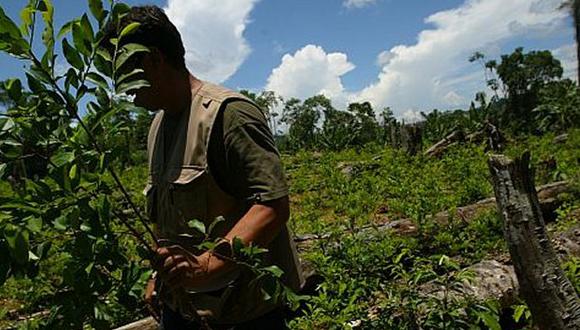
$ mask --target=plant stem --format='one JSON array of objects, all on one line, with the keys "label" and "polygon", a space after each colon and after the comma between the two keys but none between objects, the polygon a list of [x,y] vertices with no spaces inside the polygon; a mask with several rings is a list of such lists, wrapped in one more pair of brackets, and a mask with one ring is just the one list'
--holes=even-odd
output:
[{"label": "plant stem", "polygon": [[[31,51],[30,56],[35,65],[38,67],[51,77],[51,84],[64,101],[65,108],[71,117],[74,117],[87,135],[93,147],[101,156],[106,155],[97,142],[95,137],[86,125],[76,110],[76,107],[70,103],[70,100],[65,92],[58,85],[52,76],[47,72],[38,59]],[[156,248],[158,245],[158,240],[155,234],[145,220],[131,198],[118,176],[115,170],[109,166],[107,166],[107,170],[113,178],[117,187],[121,192],[127,202],[154,241]],[[127,225],[129,224],[125,223],[123,224]]]}]

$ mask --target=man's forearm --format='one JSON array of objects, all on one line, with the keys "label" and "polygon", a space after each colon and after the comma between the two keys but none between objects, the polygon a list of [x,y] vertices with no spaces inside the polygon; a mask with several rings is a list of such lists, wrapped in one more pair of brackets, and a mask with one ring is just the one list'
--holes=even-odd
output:
[{"label": "man's forearm", "polygon": [[[227,234],[225,239],[231,242],[237,237],[245,244],[252,244],[265,247],[277,236],[287,222],[289,215],[288,197],[284,197],[264,204],[254,204]],[[206,253],[203,257],[208,258],[209,272],[211,274],[221,273],[229,270],[236,265],[214,254]]]}]

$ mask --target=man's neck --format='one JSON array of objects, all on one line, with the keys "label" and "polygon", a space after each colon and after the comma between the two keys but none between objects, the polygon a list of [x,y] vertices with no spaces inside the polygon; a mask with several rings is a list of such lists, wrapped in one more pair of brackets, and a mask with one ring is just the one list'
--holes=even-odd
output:
[{"label": "man's neck", "polygon": [[196,90],[201,86],[202,82],[191,74],[186,70],[185,72],[175,73],[166,88],[166,93],[163,93],[168,96],[166,100],[165,112],[169,117],[177,118],[186,109],[191,105],[192,90]]}]

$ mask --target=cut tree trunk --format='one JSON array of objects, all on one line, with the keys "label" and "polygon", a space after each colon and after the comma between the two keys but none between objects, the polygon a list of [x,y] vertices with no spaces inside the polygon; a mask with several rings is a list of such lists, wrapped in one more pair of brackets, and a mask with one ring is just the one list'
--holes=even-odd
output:
[{"label": "cut tree trunk", "polygon": [[421,152],[422,148],[422,128],[420,124],[411,124],[403,126],[401,133],[402,147],[408,155],[412,156],[416,155]]},{"label": "cut tree trunk", "polygon": [[529,151],[514,161],[504,156],[492,156],[489,161],[489,165],[492,177],[499,212],[504,221],[504,232],[519,283],[521,295],[529,307],[535,323],[542,329],[580,329],[580,300],[573,287],[562,271],[555,251],[546,234],[545,225],[542,214],[529,165]]}]

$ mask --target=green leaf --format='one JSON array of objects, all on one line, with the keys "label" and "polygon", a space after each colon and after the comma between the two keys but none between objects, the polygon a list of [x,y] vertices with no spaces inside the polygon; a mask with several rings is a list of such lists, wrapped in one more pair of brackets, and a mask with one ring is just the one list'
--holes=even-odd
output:
[{"label": "green leaf", "polygon": [[38,94],[39,94],[45,91],[45,89],[43,85],[34,77],[29,73],[27,71],[25,74],[27,78],[27,82],[30,89],[33,93]]},{"label": "green leaf", "polygon": [[7,167],[7,164],[3,163],[1,164],[0,165],[0,179],[2,178],[4,174]]},{"label": "green leaf", "polygon": [[62,151],[51,157],[51,162],[58,167],[60,167],[73,161],[74,159],[74,153],[72,152],[62,152]]},{"label": "green leaf", "polygon": [[515,322],[519,322],[524,313],[527,309],[527,306],[525,305],[517,305],[515,309],[513,314],[513,318]]},{"label": "green leaf", "polygon": [[126,80],[130,80],[130,78],[141,74],[144,73],[144,70],[140,69],[135,69],[129,73],[122,75],[117,79],[117,84],[120,84],[126,81]]},{"label": "green leaf", "polygon": [[73,23],[72,28],[73,42],[77,51],[86,56],[90,56],[91,50],[90,51],[91,46],[90,41],[87,36],[85,36],[84,28],[81,26],[81,22],[77,20]]},{"label": "green leaf", "polygon": [[100,198],[98,206],[98,212],[100,219],[104,222],[108,222],[110,219],[111,209],[111,205],[108,198],[104,196]]},{"label": "green leaf", "polygon": [[80,230],[84,232],[91,232],[92,230],[91,224],[87,222],[83,222],[80,226]]},{"label": "green leaf", "polygon": [[69,172],[69,177],[72,181],[73,180],[77,177],[77,164],[74,164],[71,168]]},{"label": "green leaf", "polygon": [[130,7],[126,4],[121,2],[115,2],[112,12],[113,20],[117,21],[130,11]]},{"label": "green leaf", "polygon": [[84,270],[86,274],[90,274],[91,273],[94,266],[94,262],[89,263],[87,266],[86,266]]},{"label": "green leaf", "polygon": [[29,249],[28,254],[28,259],[31,261],[38,261],[39,259],[39,257],[31,251]]},{"label": "green leaf", "polygon": [[20,100],[20,99],[22,95],[22,85],[20,80],[18,79],[10,79],[6,81],[5,82],[5,87],[8,92],[10,97],[14,100],[16,101]]},{"label": "green leaf", "polygon": [[22,21],[21,30],[24,35],[28,36],[30,32],[31,26],[32,28],[33,15],[35,11],[35,10],[30,4],[26,6],[25,6],[20,13],[20,17]]},{"label": "green leaf", "polygon": [[92,14],[99,23],[99,25],[101,25],[105,17],[105,12],[104,12],[102,0],[89,0],[89,8]]},{"label": "green leaf", "polygon": [[214,219],[214,220],[209,226],[207,233],[210,234],[212,233],[215,227],[216,226],[220,223],[225,222],[226,220],[223,216],[219,216]]},{"label": "green leaf", "polygon": [[75,23],[75,19],[64,24],[59,31],[57,35],[57,39],[59,39],[61,38],[68,33],[71,32],[73,24]]},{"label": "green leaf", "polygon": [[62,43],[63,47],[63,51],[64,55],[68,62],[70,64],[77,69],[81,71],[84,69],[84,63],[78,51],[69,44],[66,38],[65,38]]},{"label": "green leaf", "polygon": [[205,235],[206,233],[206,228],[204,223],[196,219],[194,219],[188,222],[188,227],[195,230],[200,233]]},{"label": "green leaf", "polygon": [[99,170],[104,172],[108,167],[109,163],[109,158],[107,154],[103,153],[104,154],[101,154],[99,162]]},{"label": "green leaf", "polygon": [[97,55],[98,55],[102,57],[103,59],[104,60],[108,62],[112,62],[112,58],[111,55],[108,50],[107,50],[103,48],[100,48],[96,51]]},{"label": "green leaf", "polygon": [[[100,72],[108,77],[112,77],[112,67],[110,57],[107,52],[99,50],[94,58],[94,65],[97,69]],[[105,55],[106,53],[108,57],[109,56],[109,60],[108,61],[104,55]]]},{"label": "green leaf", "polygon": [[242,238],[236,237],[235,236],[232,242],[232,249],[234,253],[236,256],[240,254],[245,245],[241,239]]},{"label": "green leaf", "polygon": [[117,87],[116,92],[118,94],[122,94],[132,90],[135,90],[146,87],[148,87],[151,85],[145,80],[136,80],[127,83],[121,84],[121,85]]},{"label": "green leaf", "polygon": [[129,43],[131,44],[124,45],[121,50],[121,51],[116,60],[115,65],[115,69],[118,70],[132,57],[136,54],[139,53],[145,52],[149,52],[148,48],[142,45],[133,43]]},{"label": "green leaf", "polygon": [[7,226],[4,231],[4,235],[8,244],[10,253],[18,264],[24,264],[28,262],[29,250],[29,235],[27,231],[20,229],[15,226]]},{"label": "green leaf", "polygon": [[90,72],[87,76],[87,79],[92,82],[96,84],[98,86],[106,90],[108,90],[109,86],[105,78],[100,75],[99,74],[94,72]]},{"label": "green leaf", "polygon": [[119,39],[121,39],[124,37],[133,33],[139,28],[141,24],[138,22],[134,22],[129,24],[120,32]]},{"label": "green leaf", "polygon": [[83,14],[80,21],[80,24],[84,33],[84,37],[85,37],[87,41],[92,42],[94,39],[94,32],[91,24],[86,14]]},{"label": "green leaf", "polygon": [[284,273],[278,266],[272,265],[274,266],[271,266],[264,268],[264,271],[266,271],[272,274],[277,278],[280,278],[283,274]]},{"label": "green leaf", "polygon": [[30,75],[31,74],[40,81],[46,84],[50,85],[52,81],[52,77],[42,68],[35,65],[32,65],[29,71]]},{"label": "green leaf", "polygon": [[79,80],[75,70],[73,68],[69,68],[69,69],[66,74],[65,82],[65,86],[67,93],[69,90],[71,85],[75,87],[76,88],[78,88],[79,84]]},{"label": "green leaf", "polygon": [[66,215],[62,215],[58,217],[52,222],[56,230],[67,230],[70,225],[70,218]]},{"label": "green leaf", "polygon": [[42,35],[42,39],[45,46],[50,50],[54,47],[54,30],[53,25],[54,11],[54,7],[52,4],[51,0],[42,0],[39,4],[41,3],[44,4],[43,8],[39,10],[41,10],[43,19],[45,23],[45,28]]},{"label": "green leaf", "polygon": [[36,217],[30,216],[32,217],[28,217],[28,219],[26,228],[31,231],[31,232],[36,233],[40,232],[42,229],[43,221],[42,223],[42,218]]},{"label": "green leaf", "polygon": [[13,129],[15,125],[13,120],[11,119],[13,118],[0,118],[0,133],[3,132],[7,132]]},{"label": "green leaf", "polygon": [[36,249],[36,255],[37,255],[41,258],[45,258],[47,255],[52,245],[52,243],[50,242],[43,242],[38,245]]},{"label": "green leaf", "polygon": [[495,316],[489,313],[483,312],[477,314],[479,315],[479,316],[485,325],[491,330],[500,330],[502,329],[500,324]]},{"label": "green leaf", "polygon": [[30,48],[26,40],[23,39],[20,29],[17,26],[5,13],[2,7],[0,7],[0,36],[2,36],[0,39],[0,50],[4,51],[14,56],[23,58],[27,57],[27,54]]}]

